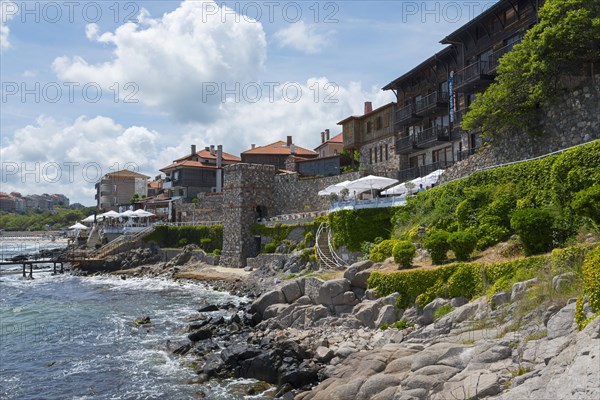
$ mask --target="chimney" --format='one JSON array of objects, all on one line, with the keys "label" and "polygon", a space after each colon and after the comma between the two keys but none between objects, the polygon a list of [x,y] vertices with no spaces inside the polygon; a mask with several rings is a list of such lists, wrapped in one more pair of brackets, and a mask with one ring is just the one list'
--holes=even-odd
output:
[{"label": "chimney", "polygon": [[194,155],[196,154],[196,145],[192,144],[191,147],[191,154]]},{"label": "chimney", "polygon": [[325,141],[325,132],[322,131],[321,134],[321,143],[324,143]]},{"label": "chimney", "polygon": [[215,154],[215,147],[214,145],[210,145],[210,154],[213,155]]},{"label": "chimney", "polygon": [[251,144],[251,149],[255,149],[256,145],[255,144]]},{"label": "chimney", "polygon": [[287,136],[287,145],[289,148],[292,144],[292,136]]},{"label": "chimney", "polygon": [[217,169],[216,190],[218,193],[222,192],[222,180],[223,172],[221,168],[222,166],[222,145],[218,145],[217,148],[216,165],[218,169]]},{"label": "chimney", "polygon": [[329,129],[325,129],[325,134],[327,142],[329,139],[330,141],[330,131]]},{"label": "chimney", "polygon": [[205,149],[205,151],[210,151],[210,147],[206,146]]},{"label": "chimney", "polygon": [[368,113],[372,112],[372,102],[368,101],[367,100],[364,104],[364,114],[368,114]]}]

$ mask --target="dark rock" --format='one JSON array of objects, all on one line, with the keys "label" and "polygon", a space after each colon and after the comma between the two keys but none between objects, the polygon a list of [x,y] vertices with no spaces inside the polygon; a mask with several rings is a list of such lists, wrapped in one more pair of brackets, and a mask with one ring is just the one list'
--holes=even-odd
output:
[{"label": "dark rock", "polygon": [[224,365],[224,362],[218,354],[211,354],[207,359],[203,368],[203,373],[210,377],[217,377]]},{"label": "dark rock", "polygon": [[143,316],[143,317],[135,319],[134,322],[134,324],[138,326],[151,324],[151,321],[149,316]]},{"label": "dark rock", "polygon": [[217,305],[211,304],[198,309],[198,312],[209,312],[218,311],[219,309],[219,307]]},{"label": "dark rock", "polygon": [[192,345],[190,342],[179,347],[173,351],[173,354],[182,355],[184,355],[189,352],[189,351],[192,347]]},{"label": "dark rock", "polygon": [[207,329],[201,329],[199,330],[194,332],[188,335],[188,339],[194,342],[211,338],[213,334],[211,330]]}]

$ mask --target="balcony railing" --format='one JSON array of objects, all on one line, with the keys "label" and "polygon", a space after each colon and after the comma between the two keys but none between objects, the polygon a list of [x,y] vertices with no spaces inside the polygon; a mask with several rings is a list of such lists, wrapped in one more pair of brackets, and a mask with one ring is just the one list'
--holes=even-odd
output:
[{"label": "balcony railing", "polygon": [[432,108],[437,107],[441,103],[447,103],[449,99],[449,95],[448,92],[442,92],[436,91],[416,101],[415,108],[415,112],[418,114],[422,113]]},{"label": "balcony railing", "polygon": [[407,137],[402,137],[396,140],[396,153],[399,154],[403,154],[412,152],[414,148],[414,141],[413,137],[409,136],[405,136]]},{"label": "balcony railing", "polygon": [[440,169],[445,169],[453,165],[455,162],[450,160],[448,161],[440,161],[430,164],[402,169],[399,171],[398,178],[399,182],[404,182],[428,175],[429,174]]},{"label": "balcony railing", "polygon": [[485,60],[481,60],[467,66],[460,71],[457,72],[456,77],[456,83],[455,81],[456,88],[464,87],[464,86],[476,83],[480,81],[489,81],[493,80],[493,75],[490,71],[490,66],[489,61]]},{"label": "balcony railing", "polygon": [[450,133],[448,127],[433,126],[422,131],[417,133],[415,139],[415,143],[417,147],[426,147],[429,145],[433,145],[439,142],[444,141],[448,141]]},{"label": "balcony railing", "polygon": [[489,70],[495,70],[499,64],[499,61],[502,56],[511,51],[514,47],[514,45],[520,42],[520,40],[516,42],[506,45],[503,47],[493,52],[494,53],[490,56],[489,63]]},{"label": "balcony railing", "polygon": [[397,123],[401,123],[411,119],[414,116],[415,112],[413,104],[409,104],[401,108],[396,111],[396,117],[395,122]]}]

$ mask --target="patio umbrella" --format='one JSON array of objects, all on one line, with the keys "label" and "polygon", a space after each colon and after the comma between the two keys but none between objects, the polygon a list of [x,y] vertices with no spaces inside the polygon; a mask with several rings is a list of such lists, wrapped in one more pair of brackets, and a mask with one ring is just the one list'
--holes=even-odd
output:
[{"label": "patio umbrella", "polygon": [[91,215],[87,217],[84,219],[80,221],[82,222],[94,222],[94,215]]},{"label": "patio umbrella", "polygon": [[121,217],[136,218],[139,216],[135,212],[131,210],[128,210],[120,214]]},{"label": "patio umbrella", "polygon": [[379,190],[384,189],[399,182],[398,180],[390,178],[370,175],[351,182],[345,187],[351,190],[356,190],[357,193],[364,192],[370,190],[372,195],[373,190]]},{"label": "patio umbrella", "polygon": [[69,227],[68,229],[73,230],[87,230],[88,228],[88,227],[78,222],[78,223],[75,224]]},{"label": "patio umbrella", "polygon": [[121,215],[117,212],[112,210],[100,215],[102,216],[100,217],[107,218],[111,218],[113,219],[121,217],[119,216]]},{"label": "patio umbrella", "polygon": [[135,215],[139,217],[148,217],[156,215],[152,213],[141,209],[139,209],[132,213]]},{"label": "patio umbrella", "polygon": [[318,192],[319,197],[320,196],[327,196],[333,193],[338,194],[340,194],[341,190],[343,190],[350,181],[346,180],[346,181],[331,185],[324,189]]},{"label": "patio umbrella", "polygon": [[408,187],[407,189],[405,182],[401,184],[397,185],[390,188],[382,192],[383,195],[392,195],[396,196],[408,193]]}]

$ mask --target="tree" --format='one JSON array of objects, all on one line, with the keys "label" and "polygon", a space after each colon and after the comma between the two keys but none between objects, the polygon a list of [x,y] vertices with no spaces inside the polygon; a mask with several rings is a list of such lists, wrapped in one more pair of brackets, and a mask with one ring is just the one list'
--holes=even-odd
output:
[{"label": "tree", "polygon": [[499,63],[496,81],[482,94],[472,104],[461,125],[464,130],[480,130],[487,137],[512,129],[525,129],[526,132],[535,133],[539,132],[539,108],[541,104],[555,96],[559,87],[559,79],[563,76],[582,73],[586,65],[593,70],[593,65],[600,57],[600,2],[596,0],[547,0],[539,12],[539,23],[526,33],[521,43],[515,45],[513,50],[502,57]]}]

